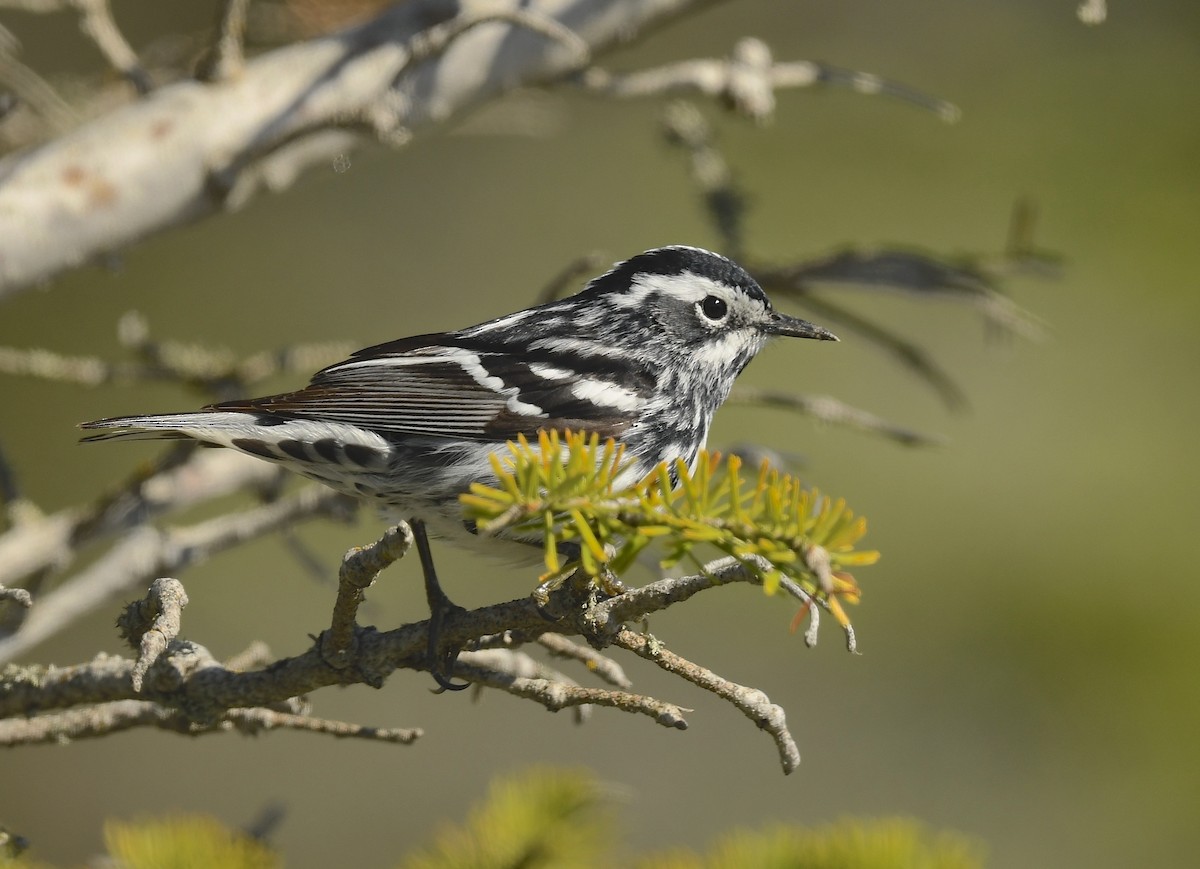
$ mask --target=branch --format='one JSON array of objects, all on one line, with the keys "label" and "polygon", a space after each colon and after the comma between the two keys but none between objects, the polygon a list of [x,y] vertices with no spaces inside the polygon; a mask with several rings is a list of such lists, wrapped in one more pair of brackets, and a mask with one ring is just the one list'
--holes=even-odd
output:
[{"label": "branch", "polygon": [[503,690],[516,696],[535,701],[552,711],[584,705],[600,705],[649,716],[662,726],[682,730],[688,729],[681,707],[648,696],[606,689],[584,688],[553,680],[514,676],[474,664],[460,656],[454,667],[453,675],[476,683]]},{"label": "branch", "polygon": [[122,35],[112,16],[108,0],[69,0],[70,4],[78,10],[82,17],[81,26],[83,32],[91,38],[110,65],[133,85],[139,94],[147,94],[152,88],[152,83],[148,74],[139,62],[136,54]]},{"label": "branch", "polygon": [[209,53],[198,65],[197,78],[202,81],[217,82],[230,79],[241,74],[244,68],[244,57],[243,48],[247,19],[249,0],[222,0],[216,41]]},{"label": "branch", "polygon": [[197,722],[182,711],[148,701],[122,700],[88,707],[26,718],[0,720],[0,747],[44,743],[60,743],[65,741],[104,736],[130,729],[147,726],[192,736],[210,733],[238,731],[249,736],[275,729],[286,729],[330,735],[339,738],[356,738],[409,745],[424,734],[421,729],[377,728],[261,708],[231,709],[211,722]]},{"label": "branch", "polygon": [[414,533],[406,523],[389,529],[381,539],[370,546],[352,549],[346,554],[339,572],[339,585],[331,626],[321,637],[321,652],[327,662],[335,668],[345,667],[350,661],[349,654],[353,642],[358,608],[365,598],[365,589],[371,586],[385,568],[405,555],[414,543]]},{"label": "branch", "polygon": [[191,81],[166,85],[43,146],[0,160],[0,297],[47,280],[64,269],[87,262],[170,227],[239,206],[261,189],[281,189],[303,171],[353,147],[363,134],[405,137],[428,129],[462,111],[518,86],[553,81],[580,68],[584,45],[592,56],[667,18],[702,4],[703,0],[595,0],[586,4],[545,1],[518,4],[516,0],[462,3],[415,2],[396,5],[358,27],[265,53],[246,64],[242,75],[213,84]]},{"label": "branch", "polygon": [[141,466],[124,485],[86,505],[69,508],[45,517],[29,517],[0,535],[0,585],[13,585],[43,571],[60,571],[66,569],[87,545],[121,532],[137,528],[154,519],[242,490],[264,488],[278,480],[280,470],[255,459],[229,451],[198,450],[185,453],[182,461],[169,459],[182,455],[168,453],[160,463]]},{"label": "branch", "polygon": [[308,374],[344,358],[356,348],[348,342],[322,342],[286,346],[275,351],[262,351],[240,359],[228,350],[169,340],[152,340],[145,320],[136,312],[128,312],[118,323],[119,342],[136,357],[134,361],[112,362],[93,356],[68,356],[40,348],[20,348],[0,346],[0,374],[91,386],[153,382],[176,382],[201,390],[212,400],[244,394],[253,384],[282,373]]},{"label": "branch", "polygon": [[[128,630],[144,651],[136,661],[102,655],[88,663],[66,668],[10,665],[0,671],[0,746],[104,735],[127,728],[150,726],[192,735],[237,730],[248,732],[278,727],[390,741],[412,741],[420,731],[375,729],[312,718],[300,698],[321,687],[362,683],[378,686],[396,669],[427,670],[428,620],[386,631],[358,627],[338,666],[330,666],[319,639],[306,653],[266,663],[267,651],[257,645],[222,667],[204,647],[177,638],[179,606],[183,589],[173,580],[159,580],[145,601],[130,608],[143,627],[150,618],[160,636],[149,642],[136,624]],[[702,575],[663,580],[600,602],[591,583],[565,583],[553,591],[554,609],[570,615],[552,623],[530,597],[448,615],[441,628],[443,642],[467,648],[478,642],[491,647],[489,651],[464,651],[452,674],[538,703],[552,710],[603,705],[650,717],[664,726],[685,729],[684,710],[676,704],[623,690],[582,687],[512,648],[534,641],[586,663],[590,657],[565,637],[550,639],[546,633],[576,634],[599,646],[612,641],[734,704],[776,739],[785,771],[790,772],[798,759],[781,712],[759,692],[736,684],[666,651],[660,642],[626,630],[616,619],[640,620],[650,612],[684,600],[706,588],[730,582],[759,582],[756,573],[730,560],[708,566]],[[351,553],[350,560],[368,573],[408,538],[395,528],[381,544]],[[618,668],[607,675],[610,682],[628,683]]]},{"label": "branch", "polygon": [[623,689],[632,688],[632,683],[619,664],[588,646],[576,643],[558,634],[546,633],[537,638],[537,643],[547,650],[551,655],[580,662],[592,673],[607,683]]},{"label": "branch", "polygon": [[60,133],[78,124],[78,117],[74,109],[61,97],[57,91],[36,72],[17,59],[18,41],[6,28],[0,26],[0,85],[12,92],[20,102],[27,104],[55,133]]},{"label": "branch", "polygon": [[614,644],[631,651],[643,658],[652,661],[665,671],[681,677],[729,702],[771,736],[776,745],[784,773],[789,775],[798,768],[800,761],[799,751],[786,725],[786,717],[783,708],[772,703],[763,691],[732,682],[667,650],[661,643],[649,637],[624,630],[614,640]]},{"label": "branch", "polygon": [[800,412],[826,423],[836,424],[882,435],[902,444],[912,446],[932,445],[945,443],[945,439],[940,436],[927,434],[892,423],[866,411],[856,408],[829,396],[804,395],[751,387],[738,387],[731,392],[730,401],[757,406],[776,407]]},{"label": "branch", "polygon": [[580,82],[589,92],[621,98],[653,96],[691,92],[719,99],[731,108],[759,123],[769,119],[775,110],[775,90],[829,84],[848,87],[860,93],[886,95],[934,112],[946,122],[955,123],[962,113],[953,104],[877,75],[805,61],[776,63],[768,45],[761,40],[748,37],[737,41],[728,59],[703,59],[691,60],[624,75],[615,75],[598,68],[590,68],[581,77]]},{"label": "branch", "polygon": [[87,569],[40,598],[16,633],[0,641],[0,662],[14,659],[110,598],[149,582],[155,577],[174,573],[199,560],[300,520],[338,512],[343,495],[312,485],[294,496],[260,507],[219,517],[190,527],[163,531],[147,527],[135,529]]},{"label": "branch", "polygon": [[117,623],[126,640],[139,652],[131,677],[134,692],[141,692],[145,674],[180,633],[183,609],[188,603],[188,598],[181,583],[172,578],[159,578],[152,583],[146,597],[129,605]]},{"label": "branch", "polygon": [[690,168],[692,179],[700,191],[725,250],[732,259],[739,260],[744,258],[744,226],[746,211],[746,196],[734,182],[733,176],[724,157],[715,144],[712,128],[696,106],[686,101],[677,101],[669,105],[664,113],[664,124],[669,142],[686,150],[690,158]]}]

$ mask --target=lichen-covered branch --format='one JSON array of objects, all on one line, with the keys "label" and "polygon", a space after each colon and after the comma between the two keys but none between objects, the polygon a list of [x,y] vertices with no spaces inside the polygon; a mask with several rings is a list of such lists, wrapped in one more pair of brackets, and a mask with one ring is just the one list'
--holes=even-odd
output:
[{"label": "lichen-covered branch", "polygon": [[348,662],[347,654],[354,639],[358,608],[365,598],[365,591],[386,567],[404,556],[414,543],[414,536],[410,527],[403,523],[388,530],[381,539],[369,546],[352,549],[346,554],[339,572],[338,591],[330,627],[321,637],[321,650],[327,662],[334,667],[345,666]]},{"label": "lichen-covered branch", "polygon": [[799,751],[786,725],[786,717],[783,708],[772,703],[763,691],[732,682],[705,668],[689,661],[671,652],[653,638],[626,630],[619,633],[613,643],[653,662],[666,671],[681,677],[729,702],[772,737],[776,745],[784,773],[789,774],[798,768],[800,761]]},{"label": "lichen-covered branch", "polygon": [[[180,637],[180,615],[187,596],[176,579],[158,579],[144,600],[131,605],[122,627],[141,650],[136,660],[104,655],[71,667],[8,665],[0,670],[0,746],[103,736],[135,727],[153,727],[193,735],[234,730],[250,733],[280,727],[395,742],[410,742],[420,731],[369,728],[314,718],[300,698],[324,686],[362,683],[377,687],[396,669],[428,670],[428,620],[385,631],[351,625],[353,639],[331,663],[320,638],[302,655],[272,661],[266,649],[256,645],[223,666],[204,647]],[[798,758],[780,710],[757,691],[740,686],[666,650],[662,643],[613,622],[616,615],[637,623],[647,614],[722,583],[760,580],[742,565],[721,562],[708,565],[702,575],[660,580],[651,592],[630,589],[610,599],[597,598],[595,587],[586,582],[567,582],[552,591],[553,610],[570,614],[553,622],[531,597],[447,615],[441,627],[441,641],[466,649],[455,664],[452,676],[536,702],[552,710],[609,707],[649,717],[667,727],[686,729],[684,710],[675,703],[631,692],[624,672],[606,657],[590,654],[568,637],[576,635],[599,647],[608,644],[632,651],[735,705],[776,739],[785,772],[792,771]],[[406,549],[407,538],[401,526],[374,547],[352,551],[346,572],[374,576],[374,569]],[[530,642],[578,664],[617,688],[586,687],[519,650]]]}]

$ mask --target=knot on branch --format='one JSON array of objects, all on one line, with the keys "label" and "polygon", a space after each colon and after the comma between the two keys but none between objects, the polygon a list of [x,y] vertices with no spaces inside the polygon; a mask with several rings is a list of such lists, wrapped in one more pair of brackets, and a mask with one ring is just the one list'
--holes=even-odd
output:
[{"label": "knot on branch", "polygon": [[[322,633],[318,642],[318,650],[325,663],[337,670],[347,669],[357,661],[358,637],[362,630],[356,623],[357,610],[365,598],[365,590],[371,586],[384,569],[404,556],[414,543],[414,533],[407,523],[401,523],[388,529],[380,539],[369,546],[352,548],[345,556],[339,572],[339,587],[330,628]],[[366,681],[375,687],[382,686],[383,676],[363,674]]]},{"label": "knot on branch", "polygon": [[371,646],[372,640],[381,634],[374,626],[361,626],[351,621],[345,632],[334,634],[333,628],[327,629],[320,634],[315,643],[315,651],[325,665],[338,672],[338,681],[343,684],[362,683],[376,689],[382,688],[387,676],[395,669],[380,662],[377,655],[363,653]]},{"label": "knot on branch", "polygon": [[625,626],[624,620],[613,618],[612,602],[622,598],[629,592],[609,570],[596,577],[590,577],[579,569],[555,586],[547,587],[545,583],[533,594],[540,613],[556,622],[559,627],[578,634],[597,650],[606,649]]},{"label": "knot on branch", "polygon": [[145,598],[130,603],[118,618],[117,626],[123,639],[139,653],[131,674],[132,683],[135,691],[140,694],[146,674],[177,638],[181,627],[182,610],[188,603],[187,595],[180,581],[170,578],[159,578],[152,583]]}]

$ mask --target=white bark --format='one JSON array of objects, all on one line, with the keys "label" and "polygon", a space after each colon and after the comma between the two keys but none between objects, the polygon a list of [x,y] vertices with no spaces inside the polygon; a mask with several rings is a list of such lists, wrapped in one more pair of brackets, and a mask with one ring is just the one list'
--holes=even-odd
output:
[{"label": "white bark", "polygon": [[[271,51],[249,62],[236,77],[214,83],[187,81],[166,86],[36,148],[0,159],[0,297],[48,280],[61,271],[122,248],[153,233],[239,205],[259,189],[284,187],[303,169],[351,147],[363,131],[400,139],[516,86],[550,81],[582,66],[584,45],[591,56],[665,17],[700,4],[701,0],[497,0],[459,2],[405,3],[356,28]],[[488,19],[460,33],[464,23]]]}]

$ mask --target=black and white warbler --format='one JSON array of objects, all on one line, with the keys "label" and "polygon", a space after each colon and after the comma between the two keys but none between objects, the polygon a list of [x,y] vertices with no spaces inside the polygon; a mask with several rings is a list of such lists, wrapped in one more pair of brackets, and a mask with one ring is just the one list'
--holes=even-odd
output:
[{"label": "black and white warbler", "polygon": [[[87,440],[131,436],[191,439],[238,450],[271,461],[384,509],[392,516],[410,521],[421,558],[436,628],[452,605],[437,586],[425,528],[461,543],[479,539],[462,521],[458,497],[475,481],[495,483],[487,457],[507,440],[551,429],[591,432],[623,442],[631,482],[650,472],[660,462],[681,458],[690,463],[705,443],[713,415],[729,394],[735,378],[773,335],[836,340],[833,334],[806,321],[777,313],[753,277],[731,260],[697,247],[671,246],[647,251],[612,267],[577,294],[456,331],[404,338],[358,351],[350,359],[323,369],[300,391],[211,405],[197,412],[116,417],[82,424],[85,429],[102,431]],[[448,685],[435,668],[453,663],[454,654],[430,661],[440,684]],[[436,651],[435,631],[431,629],[431,653]]]}]

